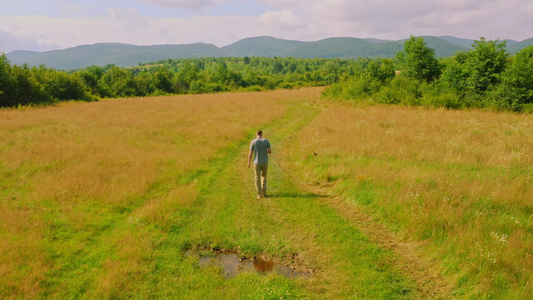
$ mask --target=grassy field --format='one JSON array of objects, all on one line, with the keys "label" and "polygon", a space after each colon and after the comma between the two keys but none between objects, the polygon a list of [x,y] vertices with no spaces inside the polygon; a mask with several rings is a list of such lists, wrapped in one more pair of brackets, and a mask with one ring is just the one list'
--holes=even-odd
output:
[{"label": "grassy field", "polygon": [[[53,107],[0,110],[0,298],[143,298],[222,299],[444,299],[463,298],[526,299],[532,296],[531,275],[533,268],[533,179],[533,117],[526,115],[388,107],[358,107],[319,100],[321,89],[311,88],[301,90],[115,100],[92,103],[65,103]],[[197,258],[186,253],[195,249],[207,255],[210,249],[233,249],[246,258],[263,257],[313,274],[309,277],[289,278],[275,274],[244,273],[226,280],[220,266],[201,267]],[[260,127],[273,146],[269,171],[269,199],[255,199],[252,171],[246,167],[249,142]]]},{"label": "grassy field", "polygon": [[294,157],[309,182],[318,182],[343,195],[347,203],[364,211],[406,240],[427,242],[423,251],[429,256],[439,260],[444,274],[452,281],[452,293],[459,298],[527,299],[533,295],[531,286],[533,263],[533,117],[529,115],[505,114],[474,111],[451,111],[387,106],[357,107],[327,103],[330,107],[299,133],[300,148],[293,152],[303,154]]}]

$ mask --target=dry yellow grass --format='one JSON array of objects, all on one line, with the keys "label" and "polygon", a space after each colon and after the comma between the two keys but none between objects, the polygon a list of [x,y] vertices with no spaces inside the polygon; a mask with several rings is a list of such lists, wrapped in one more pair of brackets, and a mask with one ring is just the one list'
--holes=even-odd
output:
[{"label": "dry yellow grass", "polygon": [[[156,183],[176,182],[179,176],[206,164],[223,148],[242,139],[259,126],[282,116],[286,108],[279,102],[291,96],[303,98],[318,93],[311,88],[297,91],[275,91],[271,92],[159,97],[155,98],[123,99],[91,103],[66,103],[44,108],[12,109],[0,109],[0,246],[0,294],[5,293],[30,297],[38,295],[44,275],[56,268],[47,248],[55,227],[67,226],[72,232],[98,230],[98,212],[134,208],[133,217],[145,218],[164,225],[166,221],[164,210],[175,205],[186,205],[196,193],[191,187],[172,188],[163,195],[146,196]],[[119,257],[133,261],[141,260],[136,255],[143,252],[142,243],[130,252],[126,251],[132,244],[132,236],[120,231],[113,242],[122,247]],[[113,267],[118,261],[108,261],[105,266],[109,271],[102,279],[99,289],[105,290],[119,275]],[[79,248],[83,248],[84,240],[80,237]]]},{"label": "dry yellow grass", "polygon": [[67,104],[49,108],[24,111],[9,110],[3,111],[1,120],[3,152],[1,163],[6,170],[25,169],[35,179],[29,182],[25,180],[20,184],[31,184],[32,197],[41,199],[50,198],[58,200],[65,199],[71,204],[74,199],[87,200],[93,197],[106,197],[106,201],[115,202],[126,201],[124,195],[144,192],[155,177],[161,165],[172,161],[178,170],[188,171],[201,160],[209,157],[227,141],[243,135],[243,129],[253,124],[253,120],[262,123],[283,113],[283,109],[279,107],[268,108],[277,102],[274,96],[266,101],[257,95],[238,94],[231,98],[221,95],[178,97],[167,97],[148,99],[133,99],[83,104]]},{"label": "dry yellow grass", "polygon": [[[286,91],[110,100],[96,103],[66,103],[47,108],[11,109],[0,110],[0,289],[0,296],[35,298],[80,295],[92,298],[157,294],[160,284],[172,288],[192,281],[176,282],[171,268],[157,275],[152,264],[164,262],[180,250],[171,245],[168,252],[158,252],[162,235],[177,229],[172,213],[186,214],[197,205],[202,191],[195,183],[196,172],[207,169],[221,149],[238,144],[261,124],[269,123],[284,115],[286,108],[281,102],[290,99],[315,99],[319,92],[316,88]],[[512,297],[531,295],[530,272],[533,268],[532,207],[533,118],[525,115],[393,107],[351,107],[329,103],[322,113],[291,141],[298,145],[278,152],[300,157],[301,169],[328,182],[347,196],[345,206],[355,211],[361,207],[405,238],[426,241],[428,256],[440,260],[451,276],[456,276],[459,295],[490,295],[493,290]],[[333,253],[310,253],[304,258],[312,263]],[[328,282],[343,284],[342,279],[330,278]],[[338,266],[332,266],[331,276],[335,277]],[[317,228],[304,228],[311,234]]]},{"label": "dry yellow grass", "polygon": [[520,288],[519,294],[531,294],[532,288],[526,283],[531,281],[533,238],[531,234],[533,222],[531,214],[533,195],[533,116],[527,115],[473,111],[453,111],[389,106],[351,107],[329,103],[327,109],[300,133],[302,160],[314,169],[314,174],[335,183],[337,189],[346,193],[349,199],[355,199],[392,228],[399,228],[406,238],[432,241],[442,257],[452,258],[450,264],[451,274],[457,274],[459,282],[476,281],[480,292],[484,293],[495,287]]}]

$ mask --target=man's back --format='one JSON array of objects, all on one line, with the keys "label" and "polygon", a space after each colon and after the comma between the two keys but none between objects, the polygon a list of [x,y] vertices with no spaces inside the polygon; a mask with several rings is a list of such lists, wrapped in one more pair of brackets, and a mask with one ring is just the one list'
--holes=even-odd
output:
[{"label": "man's back", "polygon": [[268,163],[268,150],[271,146],[268,140],[262,137],[258,137],[252,141],[250,147],[250,151],[254,151],[254,164],[257,164]]}]

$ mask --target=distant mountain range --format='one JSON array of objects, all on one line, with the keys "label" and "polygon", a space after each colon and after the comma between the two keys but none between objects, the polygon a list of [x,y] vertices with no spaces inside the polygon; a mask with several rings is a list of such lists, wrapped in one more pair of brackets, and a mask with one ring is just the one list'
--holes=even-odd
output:
[{"label": "distant mountain range", "polygon": [[[48,67],[67,70],[84,68],[93,65],[104,66],[108,64],[114,64],[121,67],[134,66],[143,63],[153,62],[165,59],[210,57],[242,57],[246,56],[312,58],[339,58],[346,59],[362,57],[375,58],[393,58],[397,52],[402,50],[405,40],[392,41],[388,40],[349,38],[351,37],[330,38],[312,42],[307,42],[281,39],[270,37],[254,37],[244,39],[230,45],[223,47],[203,43],[179,45],[165,45],[141,46],[113,43],[102,43],[90,45],[84,45],[71,48],[43,52],[27,51],[14,51],[6,54],[12,64],[21,65],[26,63],[30,66],[37,66],[43,64]],[[423,36],[428,47],[435,49],[437,57],[451,57],[458,51],[468,50],[475,41],[447,36],[435,37],[431,36]],[[507,40],[507,48],[510,53],[515,53],[528,46],[533,45],[533,38],[519,42],[511,40]]]}]

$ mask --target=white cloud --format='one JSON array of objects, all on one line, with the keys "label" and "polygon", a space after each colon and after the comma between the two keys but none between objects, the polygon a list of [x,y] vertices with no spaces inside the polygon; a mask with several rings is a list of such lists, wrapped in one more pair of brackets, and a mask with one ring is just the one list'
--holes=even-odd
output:
[{"label": "white cloud", "polygon": [[[270,6],[275,7],[289,9],[299,9],[308,4],[317,1],[311,0],[307,1],[293,0],[259,0],[259,2],[266,4]],[[338,1],[336,0],[331,0],[328,2],[334,1]]]},{"label": "white cloud", "polygon": [[476,0],[440,0],[436,2],[438,7],[441,7],[445,9],[460,10],[465,10],[478,9],[480,6],[480,1]]},{"label": "white cloud", "polygon": [[[245,2],[244,7],[252,7],[252,0],[116,0],[113,7],[94,3],[87,6],[61,6],[61,14],[31,15],[0,15],[0,30],[4,32],[0,37],[0,46],[7,50],[12,45],[24,49],[41,50],[47,45],[59,45],[64,48],[84,44],[103,42],[120,42],[140,45],[161,44],[184,44],[202,42],[223,46],[247,37],[266,35],[287,39],[311,41],[335,36],[368,37],[399,40],[414,35],[451,35],[459,37],[477,39],[481,37],[522,40],[533,37],[533,24],[530,20],[533,13],[533,0],[439,0],[435,1],[413,0],[256,0],[269,10],[254,15],[242,10],[242,15],[212,16],[202,16],[200,10],[208,8],[215,12],[219,5],[226,4],[234,8]],[[163,11],[154,7],[164,7],[166,11],[172,9],[178,13],[184,9],[200,11],[193,17],[163,17],[157,17],[157,12]],[[151,5],[150,16],[144,9],[146,4]],[[62,0],[54,0],[50,3],[68,3]],[[83,11],[90,12],[90,16]]]},{"label": "white cloud", "polygon": [[279,11],[268,11],[261,16],[258,20],[260,24],[267,26],[272,26],[279,29],[284,30],[294,30],[306,27],[305,26],[305,23],[296,16],[293,11],[289,10],[283,10]]},{"label": "white cloud", "polygon": [[[0,27],[14,36],[22,36],[27,32],[32,32],[36,44],[52,40],[62,48],[72,47],[83,44],[90,44],[102,42],[115,42],[139,45],[168,44],[186,44],[202,42],[215,44],[219,46],[226,45],[246,37],[271,34],[266,28],[258,24],[256,17],[238,16],[175,18],[153,18],[140,16],[136,11],[113,8],[108,10],[105,16],[94,18],[55,18],[40,16],[22,16],[0,17]],[[18,49],[29,49],[33,47],[24,47]]]},{"label": "white cloud", "polygon": [[0,53],[3,52],[7,53],[13,51],[23,49],[30,49],[36,51],[46,51],[55,49],[59,48],[59,45],[52,45],[38,42],[36,38],[31,36],[19,36],[8,32],[0,31]]},{"label": "white cloud", "polygon": [[417,0],[319,0],[298,1],[292,0],[262,0],[266,3],[282,10],[289,9],[296,12],[299,17],[300,22],[307,24],[310,30],[326,33],[331,36],[348,36],[396,39],[407,38],[410,34],[419,35],[451,35],[476,39],[482,36],[490,38],[508,38],[521,40],[533,36],[533,24],[530,20],[531,13],[523,13],[531,10],[533,6],[530,0],[441,0],[437,1]]},{"label": "white cloud", "polygon": [[138,2],[146,4],[153,4],[153,5],[165,8],[176,9],[200,10],[213,7],[222,4],[229,2],[231,0],[135,0]]},{"label": "white cloud", "polygon": [[86,15],[86,14],[89,9],[87,6],[80,4],[65,4],[61,7],[60,11],[60,15],[66,17],[80,17]]}]

